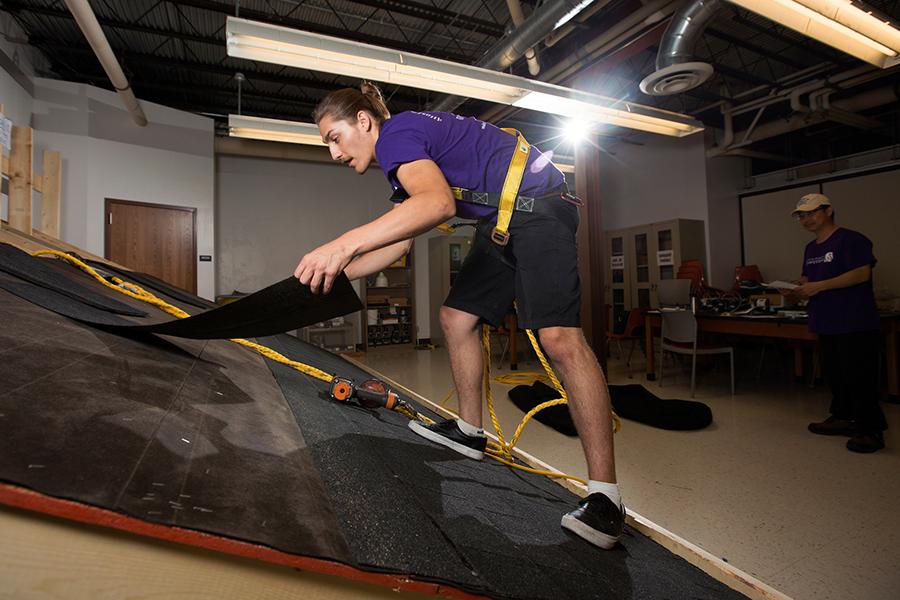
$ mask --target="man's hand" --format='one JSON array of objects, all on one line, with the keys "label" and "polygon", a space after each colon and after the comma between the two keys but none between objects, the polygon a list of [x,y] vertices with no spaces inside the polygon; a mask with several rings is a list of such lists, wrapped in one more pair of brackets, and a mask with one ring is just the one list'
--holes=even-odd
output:
[{"label": "man's hand", "polygon": [[821,282],[807,282],[802,284],[796,289],[792,290],[793,294],[802,299],[809,299],[825,289]]},{"label": "man's hand", "polygon": [[313,293],[319,293],[319,288],[324,293],[330,292],[334,280],[352,260],[353,256],[349,248],[338,240],[334,240],[317,248],[304,256],[299,263],[294,272],[294,276],[299,280],[301,284],[308,285]]}]

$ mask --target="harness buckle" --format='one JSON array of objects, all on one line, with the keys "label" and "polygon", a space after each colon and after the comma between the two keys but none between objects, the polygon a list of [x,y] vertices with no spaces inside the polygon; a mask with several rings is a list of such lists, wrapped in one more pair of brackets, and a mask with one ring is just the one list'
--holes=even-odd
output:
[{"label": "harness buckle", "polygon": [[495,226],[491,233],[491,240],[495,243],[501,246],[507,246],[510,236],[508,232],[500,232]]}]

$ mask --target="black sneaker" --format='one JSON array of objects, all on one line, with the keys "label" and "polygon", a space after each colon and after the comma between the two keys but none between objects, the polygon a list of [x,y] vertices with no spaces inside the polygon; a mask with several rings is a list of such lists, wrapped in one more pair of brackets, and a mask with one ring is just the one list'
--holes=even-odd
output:
[{"label": "black sneaker", "polygon": [[859,453],[872,453],[884,448],[884,441],[882,432],[876,432],[872,433],[861,433],[848,440],[846,446],[848,450]]},{"label": "black sneaker", "polygon": [[854,436],[856,432],[853,421],[837,418],[832,415],[823,421],[809,424],[807,429],[812,433],[821,435],[842,436]]},{"label": "black sneaker", "polygon": [[605,495],[599,492],[591,494],[582,500],[577,508],[562,517],[561,526],[589,542],[603,549],[611,549],[616,545],[623,531],[625,515],[625,506],[617,506]]},{"label": "black sneaker", "polygon": [[485,436],[468,436],[460,430],[455,419],[449,419],[429,425],[413,420],[409,421],[409,427],[412,431],[425,438],[454,450],[470,458],[477,460],[482,460],[487,441]]}]

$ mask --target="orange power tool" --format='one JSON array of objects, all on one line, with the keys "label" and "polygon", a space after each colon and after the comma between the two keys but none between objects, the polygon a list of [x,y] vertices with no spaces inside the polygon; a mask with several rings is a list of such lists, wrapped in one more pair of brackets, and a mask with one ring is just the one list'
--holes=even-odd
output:
[{"label": "orange power tool", "polygon": [[366,380],[358,384],[349,379],[335,376],[331,383],[330,395],[334,400],[345,401],[356,399],[364,408],[386,408],[392,411],[398,406],[406,404],[395,391],[382,381],[375,379]]}]

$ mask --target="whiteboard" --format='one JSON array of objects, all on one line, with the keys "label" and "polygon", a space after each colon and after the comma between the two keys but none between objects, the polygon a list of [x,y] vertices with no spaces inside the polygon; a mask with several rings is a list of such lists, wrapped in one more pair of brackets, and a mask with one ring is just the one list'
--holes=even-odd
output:
[{"label": "whiteboard", "polygon": [[804,247],[813,237],[790,214],[800,197],[810,192],[821,192],[829,197],[835,210],[836,224],[861,232],[873,242],[875,255],[878,260],[874,273],[874,285],[877,291],[900,295],[900,169],[872,174],[863,175],[748,196],[741,197],[743,243],[745,264],[757,264],[765,280],[790,280],[799,278]]}]

